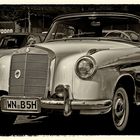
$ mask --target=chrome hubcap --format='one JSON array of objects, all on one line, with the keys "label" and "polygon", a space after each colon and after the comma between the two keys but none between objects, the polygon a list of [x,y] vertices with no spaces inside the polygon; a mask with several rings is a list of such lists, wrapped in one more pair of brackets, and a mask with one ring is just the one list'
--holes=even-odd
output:
[{"label": "chrome hubcap", "polygon": [[122,95],[121,93],[118,93],[117,97],[115,101],[114,110],[114,119],[117,126],[121,126],[122,125],[125,118],[126,111],[125,110],[126,106],[125,105],[125,100]]}]

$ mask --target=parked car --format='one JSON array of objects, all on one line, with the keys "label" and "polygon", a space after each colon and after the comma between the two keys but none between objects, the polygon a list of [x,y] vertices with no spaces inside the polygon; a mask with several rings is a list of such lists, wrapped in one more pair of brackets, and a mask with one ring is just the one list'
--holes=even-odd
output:
[{"label": "parked car", "polygon": [[140,41],[140,35],[137,33],[133,31],[129,30],[123,30],[125,31],[119,30],[112,30],[108,31],[105,35],[105,37],[119,38],[124,39],[129,41],[133,41],[136,42]]},{"label": "parked car", "polygon": [[111,29],[116,30],[120,27],[122,31],[128,28],[138,33],[140,29],[140,17],[131,14],[123,13],[96,13],[93,12],[89,13],[79,13],[64,15],[55,18],[49,31],[44,43],[35,44],[34,46],[30,46],[24,47],[18,50],[13,54],[3,56],[0,60],[0,72],[1,110],[2,112],[0,121],[4,121],[5,116],[15,115],[13,117],[9,117],[4,123],[11,123],[15,120],[16,114],[36,114],[41,115],[42,112],[51,117],[54,113],[61,113],[65,116],[69,116],[75,112],[77,112],[81,115],[91,115],[110,114],[110,118],[112,118],[114,126],[117,130],[122,131],[127,127],[130,121],[128,120],[133,116],[134,108],[140,104],[140,58],[140,43],[119,39],[109,38],[102,36],[102,31]]},{"label": "parked car", "polygon": [[35,35],[27,33],[7,33],[3,34],[0,34],[0,57],[5,56],[3,55],[9,54],[17,50],[18,49],[28,45],[28,46],[33,44],[42,42],[40,35],[36,34]]},{"label": "parked car", "polygon": [[0,34],[0,49],[5,49],[9,48],[8,49],[18,48],[25,47],[23,46],[28,45],[30,40],[33,39],[34,41],[34,43],[40,43],[42,41],[40,35],[36,34],[24,33],[6,33],[4,34]]}]

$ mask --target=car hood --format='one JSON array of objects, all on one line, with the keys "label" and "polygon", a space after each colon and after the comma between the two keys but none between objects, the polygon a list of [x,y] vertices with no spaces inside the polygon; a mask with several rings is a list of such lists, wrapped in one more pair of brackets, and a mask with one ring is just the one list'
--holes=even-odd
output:
[{"label": "car hood", "polygon": [[65,41],[61,41],[49,42],[45,43],[37,44],[37,46],[45,48],[51,50],[55,53],[56,56],[61,56],[70,54],[79,53],[87,53],[89,50],[94,49],[100,50],[109,49],[113,50],[116,49],[125,49],[138,47],[136,45],[130,44],[123,42],[112,41],[100,40],[67,40]]}]

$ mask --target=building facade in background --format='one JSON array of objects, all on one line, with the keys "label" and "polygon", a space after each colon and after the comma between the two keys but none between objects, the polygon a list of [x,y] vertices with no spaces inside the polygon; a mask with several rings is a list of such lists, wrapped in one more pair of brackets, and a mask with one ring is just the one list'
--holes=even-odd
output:
[{"label": "building facade in background", "polygon": [[97,5],[91,4],[89,5],[0,5],[0,31],[1,33],[10,32],[20,32],[24,33],[27,32],[36,33],[40,33],[48,30],[54,18],[59,15],[64,14],[74,13],[85,12],[110,12],[119,12],[130,13],[138,15],[140,15],[140,5]]}]

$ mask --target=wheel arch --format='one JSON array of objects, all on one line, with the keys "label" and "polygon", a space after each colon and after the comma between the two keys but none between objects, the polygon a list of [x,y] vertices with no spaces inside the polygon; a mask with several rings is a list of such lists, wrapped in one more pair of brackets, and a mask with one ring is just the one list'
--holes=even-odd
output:
[{"label": "wheel arch", "polygon": [[128,74],[124,74],[122,75],[118,78],[113,90],[113,96],[115,92],[118,87],[121,86],[124,88],[125,88],[126,92],[127,90],[128,97],[131,97],[128,99],[132,99],[133,104],[136,100],[136,90],[135,81],[132,75]]}]

